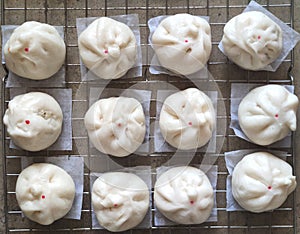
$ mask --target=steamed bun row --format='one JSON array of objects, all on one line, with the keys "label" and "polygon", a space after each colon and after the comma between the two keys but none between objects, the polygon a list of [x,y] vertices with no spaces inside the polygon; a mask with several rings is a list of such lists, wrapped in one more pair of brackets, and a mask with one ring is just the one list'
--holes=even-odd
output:
[{"label": "steamed bun row", "polygon": [[[159,61],[160,65],[178,74],[187,75],[195,73],[203,68],[208,60],[212,49],[210,25],[204,18],[187,14],[177,14],[163,19],[158,26],[149,40]],[[125,24],[106,17],[100,17],[93,22],[79,35],[78,42],[80,57],[85,66],[102,79],[116,79],[122,77],[129,69],[133,67],[137,59],[137,42],[133,31]],[[8,69],[19,76],[36,80],[47,79],[57,72],[64,62],[66,51],[65,43],[53,26],[32,21],[24,23],[14,31],[4,47],[4,55]],[[267,16],[260,12],[253,11],[241,14],[231,19],[225,26],[222,41],[224,52],[233,62],[246,69],[253,70],[258,70],[262,69],[275,60],[281,53],[283,41],[281,28]]]}]

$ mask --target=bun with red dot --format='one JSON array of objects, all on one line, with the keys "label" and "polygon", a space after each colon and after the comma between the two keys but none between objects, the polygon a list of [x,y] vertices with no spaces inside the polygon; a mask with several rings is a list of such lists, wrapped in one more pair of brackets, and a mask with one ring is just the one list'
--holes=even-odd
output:
[{"label": "bun with red dot", "polygon": [[250,70],[260,70],[270,64],[278,58],[282,50],[283,44],[282,30],[276,23],[263,13],[256,11],[252,11],[243,13],[232,18],[225,26],[222,41],[222,45],[226,56],[235,63],[241,67]]},{"label": "bun with red dot", "polygon": [[175,14],[177,15],[169,16],[160,22],[152,37],[152,44],[159,61],[162,66],[176,73],[184,75],[192,74],[202,69],[208,61],[212,49],[211,38],[211,31],[209,23],[205,19],[188,14]]},{"label": "bun with red dot", "polygon": [[188,88],[190,89],[183,90],[169,96],[164,102],[161,110],[159,122],[160,129],[163,136],[168,143],[174,147],[183,150],[189,150],[204,146],[211,138],[216,124],[216,117],[213,105],[209,97],[201,91],[195,88]]},{"label": "bun with red dot", "polygon": [[284,203],[288,196],[296,187],[296,178],[292,173],[292,167],[286,162],[267,152],[257,152],[245,156],[234,168],[232,176],[232,193],[234,198],[240,206],[249,211],[259,213],[272,210],[278,208]]},{"label": "bun with red dot", "polygon": [[149,190],[145,182],[136,175],[130,173],[120,172],[110,172],[102,174],[94,183],[92,190],[92,205],[98,221],[101,226],[110,231],[117,232],[125,231],[136,226],[142,222],[149,209]]},{"label": "bun with red dot", "polygon": [[59,137],[62,129],[63,115],[60,105],[57,102],[53,97],[45,93],[39,92],[31,92],[14,97],[9,103],[3,119],[3,123],[7,126],[7,131],[15,145],[16,145],[23,149],[30,151],[39,151],[47,148],[53,144]]},{"label": "bun with red dot", "polygon": [[297,96],[289,92],[285,87],[280,85],[270,84],[253,89],[243,98],[238,107],[238,114],[239,124],[245,135],[253,142],[260,145],[268,145],[280,140],[287,136],[290,132],[296,130],[296,113],[299,101]]},{"label": "bun with red dot", "polygon": [[202,170],[196,168],[187,166],[188,167],[177,167],[170,169],[157,178],[155,185],[154,192],[154,198],[155,204],[159,211],[166,217],[174,222],[181,224],[199,224],[205,222],[211,214],[214,203],[214,195],[212,186],[208,178]]},{"label": "bun with red dot", "polygon": [[64,62],[66,53],[66,47],[63,39],[54,27],[50,25],[33,21],[29,21],[24,23],[14,30],[11,36],[5,45],[4,50],[5,62],[8,69],[19,76],[35,80],[41,80],[46,79],[52,76],[60,69]]},{"label": "bun with red dot", "polygon": [[47,163],[35,163],[24,169],[18,177],[16,184],[16,195],[17,201],[24,215],[31,220],[43,225],[48,225],[65,216],[69,212],[72,207],[73,201],[75,197],[75,185],[73,180],[67,172],[61,168],[55,165]]}]

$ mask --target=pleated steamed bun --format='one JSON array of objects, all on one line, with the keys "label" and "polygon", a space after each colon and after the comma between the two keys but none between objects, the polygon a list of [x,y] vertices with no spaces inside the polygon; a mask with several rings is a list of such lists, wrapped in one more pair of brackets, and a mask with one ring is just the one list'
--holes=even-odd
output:
[{"label": "pleated steamed bun", "polygon": [[287,136],[290,131],[295,131],[297,122],[296,113],[299,101],[296,95],[290,93],[287,89],[280,85],[270,84],[253,89],[243,98],[238,107],[238,114],[239,124],[245,135],[253,142],[260,145],[268,145],[280,140]]},{"label": "pleated steamed bun", "polygon": [[184,150],[196,149],[197,148],[205,145],[211,138],[216,125],[216,116],[212,102],[208,96],[201,91],[195,88],[189,88],[170,95],[164,102],[160,113],[159,124],[161,132],[165,140],[171,145],[176,148]]},{"label": "pleated steamed bun", "polygon": [[137,42],[132,30],[125,24],[107,17],[100,17],[88,26],[80,35],[78,39],[78,44],[80,56],[84,65],[100,78],[105,79],[116,79],[122,77],[136,63],[137,55]]},{"label": "pleated steamed bun", "polygon": [[192,74],[202,69],[208,61],[212,49],[211,38],[211,31],[209,23],[205,20],[199,17],[188,14],[177,14],[172,16],[168,16],[166,19],[162,20],[152,36],[152,44],[160,64],[164,67],[178,74],[187,75]]},{"label": "pleated steamed bun", "polygon": [[104,153],[119,157],[127,156],[137,150],[139,146],[143,143],[146,131],[145,121],[145,117],[142,106],[136,99],[124,97],[110,97],[112,98],[101,99],[93,104],[86,113],[84,120],[85,126],[88,132],[89,138],[95,147],[100,151]]},{"label": "pleated steamed bun", "polygon": [[69,212],[72,207],[75,196],[75,185],[73,180],[67,172],[61,168],[55,165],[47,163],[35,163],[23,170],[18,177],[16,185],[16,195],[17,201],[24,215],[31,220],[43,225],[48,225],[65,216]]},{"label": "pleated steamed bun", "polygon": [[189,167],[177,167],[170,169],[157,178],[155,185],[154,192],[154,200],[156,206],[161,213],[171,221],[181,224],[199,224],[205,222],[209,217],[212,211],[214,203],[214,197],[212,185],[204,172],[196,168],[187,166]]},{"label": "pleated steamed bun", "polygon": [[245,156],[234,168],[232,176],[232,192],[233,196],[240,206],[249,211],[259,213],[272,210],[278,208],[284,203],[288,196],[296,187],[296,178],[292,173],[292,167],[286,162],[267,152],[257,152]]},{"label": "pleated steamed bun", "polygon": [[3,118],[3,123],[7,126],[7,131],[15,145],[29,151],[38,151],[46,149],[54,143],[60,135],[62,130],[63,118],[63,114],[60,106],[56,100],[51,96],[45,93],[39,92],[30,92],[15,97],[9,102],[8,107]]},{"label": "pleated steamed bun", "polygon": [[5,62],[8,69],[19,76],[35,80],[41,80],[46,79],[52,76],[60,69],[64,62],[66,53],[66,47],[64,41],[54,27],[50,25],[33,21],[29,21],[16,28],[7,42],[4,47]]},{"label": "pleated steamed bun", "polygon": [[147,186],[144,181],[134,174],[122,172],[110,172],[102,174],[94,183],[92,190],[92,205],[98,221],[101,226],[110,231],[115,232],[121,232],[133,228],[142,222],[149,209],[149,191]]},{"label": "pleated steamed bun", "polygon": [[234,17],[226,23],[222,40],[222,44],[224,49],[224,52],[228,58],[241,67],[250,70],[260,70],[270,64],[278,58],[282,50],[283,43],[282,30],[276,23],[263,13],[256,11],[249,11],[251,12],[246,12]]}]

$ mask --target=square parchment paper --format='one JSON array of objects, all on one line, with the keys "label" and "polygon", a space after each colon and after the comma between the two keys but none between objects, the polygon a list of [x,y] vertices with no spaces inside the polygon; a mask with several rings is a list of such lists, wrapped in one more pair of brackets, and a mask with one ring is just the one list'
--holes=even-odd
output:
[{"label": "square parchment paper", "polygon": [[[59,70],[59,71],[49,78],[42,80],[33,80],[21,77],[17,75],[10,71],[7,78],[6,87],[10,88],[13,87],[65,87],[65,68],[63,64],[62,66]],[[3,48],[13,32],[19,25],[3,25],[1,26],[2,32],[2,48]],[[54,26],[55,28],[58,32],[60,36],[64,39],[64,30],[63,26]],[[2,64],[5,64],[4,51],[3,49],[2,52]]]},{"label": "square parchment paper", "polygon": [[[55,98],[55,99],[59,104],[62,110],[63,114],[63,121],[62,130],[60,135],[56,142],[45,150],[72,150],[72,90],[70,89],[43,89],[19,88],[13,88],[11,89],[10,90],[10,99],[13,99],[15,96],[23,94],[30,92],[41,92],[46,93],[50,95]],[[14,144],[12,140],[10,142],[10,148],[19,149],[21,149],[19,147]]]}]

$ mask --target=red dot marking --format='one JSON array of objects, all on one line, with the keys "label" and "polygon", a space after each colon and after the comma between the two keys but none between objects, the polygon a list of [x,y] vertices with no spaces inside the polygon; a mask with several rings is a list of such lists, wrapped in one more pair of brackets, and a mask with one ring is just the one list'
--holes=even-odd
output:
[{"label": "red dot marking", "polygon": [[261,36],[258,36],[259,41],[261,38]]},{"label": "red dot marking", "polygon": [[271,190],[273,188],[270,186],[268,186],[268,190]]},{"label": "red dot marking", "polygon": [[275,118],[278,118],[280,116],[277,114],[275,114]]},{"label": "red dot marking", "polygon": [[188,43],[188,40],[186,38],[184,42],[187,43]]},{"label": "red dot marking", "polygon": [[118,127],[121,127],[123,125],[120,123],[118,123]]},{"label": "red dot marking", "polygon": [[114,207],[117,207],[119,205],[115,204],[114,203]]},{"label": "red dot marking", "polygon": [[30,49],[26,47],[24,50],[26,52],[30,51],[28,50]]},{"label": "red dot marking", "polygon": [[195,202],[191,200],[190,203],[191,204],[193,205],[194,203]]},{"label": "red dot marking", "polygon": [[107,54],[108,54],[108,50],[104,50],[104,53]]},{"label": "red dot marking", "polygon": [[25,122],[28,126],[30,124],[30,120],[25,120]]},{"label": "red dot marking", "polygon": [[188,125],[191,126],[192,126],[192,122],[188,122]]},{"label": "red dot marking", "polygon": [[44,199],[45,199],[45,195],[42,195],[41,198]]}]

